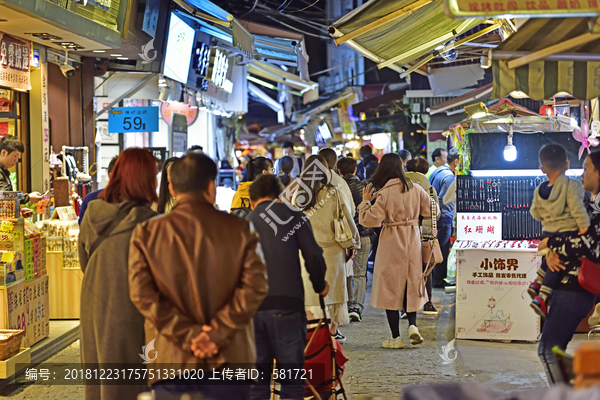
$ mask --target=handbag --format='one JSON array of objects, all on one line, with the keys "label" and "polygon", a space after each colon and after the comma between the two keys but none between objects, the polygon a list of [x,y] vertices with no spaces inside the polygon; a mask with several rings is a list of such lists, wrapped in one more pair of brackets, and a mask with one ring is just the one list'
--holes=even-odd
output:
[{"label": "handbag", "polygon": [[340,200],[340,193],[338,189],[336,197],[337,203],[337,211],[335,216],[334,223],[335,239],[342,248],[346,249],[354,246],[353,235],[349,224],[344,214]]},{"label": "handbag", "polygon": [[581,287],[591,293],[596,295],[600,295],[600,265],[597,264],[589,260],[590,259],[583,258],[581,263],[580,270],[578,276],[578,281]]},{"label": "handbag", "polygon": [[437,221],[436,217],[437,213],[437,205],[433,196],[432,189],[431,187],[430,189],[431,211],[432,237],[426,239],[422,237],[421,242],[422,260],[426,267],[423,273],[420,287],[419,288],[419,294],[422,298],[425,293],[427,278],[432,271],[436,264],[443,262],[443,257],[437,236]]}]

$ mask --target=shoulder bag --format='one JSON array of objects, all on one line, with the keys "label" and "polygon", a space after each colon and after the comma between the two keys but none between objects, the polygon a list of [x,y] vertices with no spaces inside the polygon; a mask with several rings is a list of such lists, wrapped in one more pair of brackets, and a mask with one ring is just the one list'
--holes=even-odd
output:
[{"label": "shoulder bag", "polygon": [[340,193],[339,188],[336,192],[336,209],[337,211],[334,219],[334,223],[335,239],[342,248],[346,249],[354,246],[353,235],[350,226],[344,214],[340,199]]},{"label": "shoulder bag", "polygon": [[600,265],[597,264],[589,260],[590,259],[583,258],[581,264],[580,270],[578,276],[578,281],[580,286],[589,292],[596,295],[600,295]]},{"label": "shoulder bag", "polygon": [[441,263],[443,260],[441,249],[437,237],[437,221],[436,217],[437,213],[437,205],[433,196],[432,188],[430,188],[431,213],[432,237],[428,238],[422,237],[421,243],[422,249],[422,258],[423,262],[426,266],[422,276],[422,280],[418,290],[421,297],[424,297],[427,277],[432,271],[436,264]]}]

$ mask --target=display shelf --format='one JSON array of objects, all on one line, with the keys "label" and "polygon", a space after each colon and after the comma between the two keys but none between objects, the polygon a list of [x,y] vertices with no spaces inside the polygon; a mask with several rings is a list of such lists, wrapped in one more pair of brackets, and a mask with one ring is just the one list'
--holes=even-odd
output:
[{"label": "display shelf", "polygon": [[49,280],[49,299],[50,319],[80,319],[80,303],[81,289],[83,278],[83,272],[79,269],[63,269],[63,253],[49,252],[47,255],[46,267]]}]

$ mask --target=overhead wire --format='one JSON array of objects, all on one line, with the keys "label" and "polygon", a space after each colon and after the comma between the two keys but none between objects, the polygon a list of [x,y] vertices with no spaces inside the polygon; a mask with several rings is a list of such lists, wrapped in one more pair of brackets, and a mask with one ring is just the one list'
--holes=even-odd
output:
[{"label": "overhead wire", "polygon": [[288,12],[292,13],[295,13],[304,11],[316,5],[320,0],[316,0],[315,2],[311,4],[306,7],[299,10],[294,10]]},{"label": "overhead wire", "polygon": [[307,32],[280,21],[272,16],[270,15],[266,15],[264,16],[288,28],[308,36],[314,37],[327,40],[329,40],[332,38],[321,35],[311,33]]}]

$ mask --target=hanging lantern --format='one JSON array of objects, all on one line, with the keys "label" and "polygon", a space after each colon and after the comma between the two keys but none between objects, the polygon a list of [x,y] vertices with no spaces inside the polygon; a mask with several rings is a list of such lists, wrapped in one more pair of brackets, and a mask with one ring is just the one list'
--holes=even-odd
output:
[{"label": "hanging lantern", "polygon": [[550,105],[544,105],[540,108],[539,113],[540,115],[547,116],[552,116],[554,115],[554,111],[552,106]]}]

